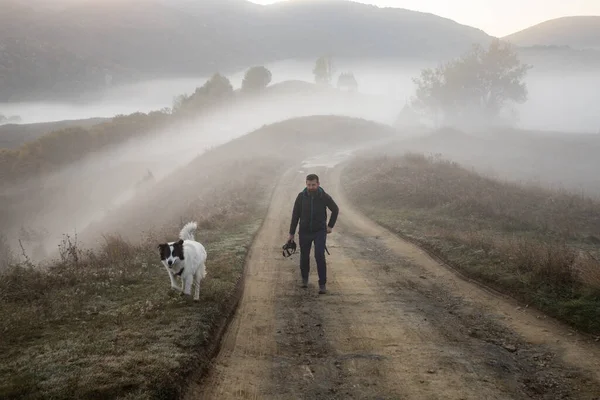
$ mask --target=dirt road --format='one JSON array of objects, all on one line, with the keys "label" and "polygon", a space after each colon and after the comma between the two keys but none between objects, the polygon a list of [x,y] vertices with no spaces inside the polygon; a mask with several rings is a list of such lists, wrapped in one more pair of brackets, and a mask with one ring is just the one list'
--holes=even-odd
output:
[{"label": "dirt road", "polygon": [[333,195],[341,209],[338,226],[328,238],[328,295],[318,295],[316,269],[312,258],[309,289],[301,289],[298,269],[299,253],[285,260],[279,250],[285,239],[294,197],[303,187],[305,173],[292,169],[276,189],[267,218],[253,245],[247,267],[244,294],[235,317],[223,341],[222,348],[208,377],[192,386],[187,394],[188,399],[579,399],[600,399],[600,346],[592,340],[581,338],[551,321],[461,279],[414,246],[400,239],[356,212],[343,196],[339,187],[339,168],[319,170],[324,188]]}]

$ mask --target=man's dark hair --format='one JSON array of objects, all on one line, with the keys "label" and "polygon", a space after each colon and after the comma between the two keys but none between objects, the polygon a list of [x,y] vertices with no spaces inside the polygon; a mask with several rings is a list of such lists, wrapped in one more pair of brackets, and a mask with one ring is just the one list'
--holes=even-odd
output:
[{"label": "man's dark hair", "polygon": [[318,184],[319,182],[319,177],[315,174],[309,174],[308,176],[307,174],[306,181],[312,181],[316,180]]}]

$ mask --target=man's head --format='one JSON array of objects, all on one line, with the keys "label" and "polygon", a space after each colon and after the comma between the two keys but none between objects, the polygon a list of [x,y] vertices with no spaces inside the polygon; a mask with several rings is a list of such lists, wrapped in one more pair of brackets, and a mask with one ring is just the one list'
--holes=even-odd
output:
[{"label": "man's head", "polygon": [[311,192],[316,192],[318,189],[320,183],[319,182],[319,177],[315,174],[308,174],[306,178],[306,186],[308,191]]}]

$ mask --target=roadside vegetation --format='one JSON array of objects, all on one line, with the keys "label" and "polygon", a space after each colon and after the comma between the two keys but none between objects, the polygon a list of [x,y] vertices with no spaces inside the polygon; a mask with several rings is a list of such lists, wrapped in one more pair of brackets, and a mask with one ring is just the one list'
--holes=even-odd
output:
[{"label": "roadside vegetation", "polygon": [[494,180],[467,169],[456,163],[436,157],[417,154],[407,154],[394,156],[368,156],[355,159],[344,171],[343,185],[351,200],[367,215],[394,232],[420,245],[470,277],[518,299],[585,332],[600,335],[600,201],[569,192]]},{"label": "roadside vegetation", "polygon": [[263,177],[279,165],[276,160],[260,160],[253,163],[222,167],[237,174],[237,180],[208,183],[208,177],[196,180],[199,197],[180,212],[183,220],[198,220],[197,239],[204,243],[208,250],[207,277],[202,283],[200,301],[196,303],[172,290],[156,249],[157,243],[176,239],[182,225],[178,219],[160,221],[162,225],[141,233],[139,240],[128,240],[120,235],[105,235],[94,250],[83,248],[74,237],[66,236],[61,244],[58,258],[47,270],[25,263],[5,268],[0,279],[0,317],[3,329],[0,344],[0,399],[83,398],[128,398],[133,399],[172,398],[179,393],[188,374],[206,366],[219,329],[233,311],[239,291],[244,262],[249,246],[265,214],[270,193],[270,182]]},{"label": "roadside vegetation", "polygon": [[[180,394],[187,379],[201,374],[208,365],[221,336],[221,329],[233,312],[238,298],[245,257],[266,213],[273,188],[284,171],[314,152],[314,145],[330,147],[343,141],[347,146],[393,134],[393,129],[363,120],[341,117],[319,116],[292,119],[264,127],[209,151],[160,181],[154,182],[143,192],[76,237],[65,236],[54,262],[45,262],[42,268],[14,255],[0,262],[0,318],[3,322],[0,340],[0,399],[28,399],[57,398],[66,399],[99,398],[141,399],[175,398]],[[202,283],[200,301],[196,303],[170,289],[167,273],[160,262],[157,247],[158,243],[175,239],[184,223],[195,219],[199,225],[195,236],[208,248],[207,277]],[[6,240],[0,240],[0,248],[6,246]]]}]

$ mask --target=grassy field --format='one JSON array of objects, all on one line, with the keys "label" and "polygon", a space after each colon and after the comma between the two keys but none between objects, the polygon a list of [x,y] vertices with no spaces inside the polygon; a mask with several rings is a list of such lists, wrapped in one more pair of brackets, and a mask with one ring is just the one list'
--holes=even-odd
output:
[{"label": "grassy field", "polygon": [[273,181],[259,178],[279,167],[277,160],[261,160],[237,166],[237,179],[220,181],[199,190],[197,200],[188,203],[181,215],[200,222],[196,237],[204,243],[208,250],[207,279],[202,282],[200,302],[196,303],[170,289],[167,273],[159,260],[157,243],[177,237],[181,224],[166,219],[155,229],[144,232],[143,239],[127,240],[122,236],[106,236],[94,251],[81,249],[75,238],[65,237],[57,262],[46,270],[24,266],[8,268],[0,280],[0,318],[3,330],[0,341],[0,399],[71,399],[93,398],[152,399],[176,397],[189,374],[206,367],[220,327],[233,311],[247,251],[266,211]]},{"label": "grassy field", "polygon": [[[56,256],[58,260],[45,269],[26,265],[5,267],[0,276],[0,399],[156,399],[177,398],[188,378],[209,365],[212,350],[219,339],[219,330],[233,311],[247,251],[265,215],[273,188],[282,172],[320,147],[338,148],[385,137],[394,133],[390,128],[364,120],[329,116],[298,118],[266,126],[209,151],[138,194],[135,198],[74,238],[66,237]],[[160,263],[157,243],[175,239],[184,222],[195,220],[200,224],[196,237],[206,245],[208,253],[207,279],[202,282],[200,302],[196,303],[171,291],[167,274]]]},{"label": "grassy field", "polygon": [[467,275],[541,310],[585,332],[600,334],[600,202],[573,193],[498,181],[481,175],[458,164],[436,157],[428,157],[417,154],[386,156],[364,156],[356,159],[347,166],[343,175],[344,189],[363,212],[387,228],[419,244]]}]

